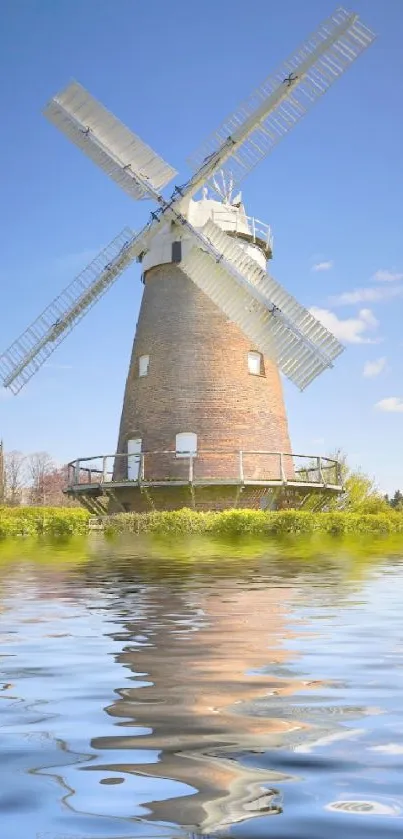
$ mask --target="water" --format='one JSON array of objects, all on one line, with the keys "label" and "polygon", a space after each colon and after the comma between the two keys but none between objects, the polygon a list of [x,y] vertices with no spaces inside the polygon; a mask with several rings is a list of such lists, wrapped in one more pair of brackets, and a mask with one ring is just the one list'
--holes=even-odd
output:
[{"label": "water", "polygon": [[362,548],[311,552],[300,547],[150,545],[130,543],[111,546],[98,537],[86,544],[36,549],[26,546],[0,549],[0,800],[1,836],[17,839],[126,839],[160,837],[179,839],[196,834],[303,839],[383,839],[403,835],[403,560],[385,544],[372,559]]}]

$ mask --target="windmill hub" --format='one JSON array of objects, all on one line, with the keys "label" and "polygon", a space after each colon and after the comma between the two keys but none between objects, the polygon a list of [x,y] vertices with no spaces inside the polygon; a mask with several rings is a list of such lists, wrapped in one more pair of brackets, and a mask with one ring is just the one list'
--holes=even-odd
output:
[{"label": "windmill hub", "polygon": [[[197,201],[190,199],[182,211],[192,227],[202,233],[206,223],[210,220],[228,235],[236,238],[242,250],[250,256],[265,271],[267,259],[272,257],[273,239],[271,229],[268,225],[253,217],[247,216],[243,204],[235,206],[215,199],[209,199],[205,194],[201,200]],[[155,266],[172,262],[179,262],[188,255],[194,245],[192,236],[181,226],[169,222],[161,226],[161,230],[154,236],[151,246],[142,259],[143,273]]]},{"label": "windmill hub", "polygon": [[[340,465],[326,458],[291,454],[280,372],[302,390],[333,364],[343,348],[332,334],[266,272],[266,261],[272,257],[272,236],[269,226],[246,214],[237,184],[263,160],[375,38],[354,13],[339,8],[207,140],[191,158],[194,175],[167,198],[161,193],[177,172],[75,81],[51,100],[44,113],[58,128],[133,199],[154,201],[150,220],[137,234],[126,227],[70,285],[56,298],[0,358],[2,383],[16,394],[127,267],[136,260],[143,265],[144,292],[126,385],[117,453],[70,463],[68,493],[78,497],[94,512],[102,512],[109,503],[117,509],[197,507],[254,506],[271,503],[304,500],[307,494],[341,491]],[[212,189],[220,200],[209,198]]]}]

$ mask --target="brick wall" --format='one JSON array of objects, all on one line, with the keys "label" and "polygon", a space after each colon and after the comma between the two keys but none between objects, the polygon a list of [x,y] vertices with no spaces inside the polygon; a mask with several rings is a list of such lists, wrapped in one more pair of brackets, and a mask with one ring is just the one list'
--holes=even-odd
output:
[{"label": "brick wall", "polygon": [[[205,455],[204,466],[201,453],[195,461],[195,471],[211,470],[212,465],[226,477],[234,479],[235,458],[227,454],[234,449],[253,450],[291,451],[281,383],[277,368],[269,358],[264,359],[265,376],[254,376],[248,372],[248,351],[256,349],[236,325],[228,321],[221,311],[174,265],[164,265],[151,269],[146,275],[144,292],[125,391],[118,445],[118,452],[127,452],[127,439],[141,436],[143,451],[174,450],[176,432],[195,432],[198,436],[198,451],[223,449],[228,452],[220,458]],[[150,355],[148,375],[140,378],[138,360],[141,355]],[[267,458],[264,463],[253,462],[254,478],[263,470],[269,478],[270,468]],[[171,457],[172,468],[176,477],[178,469],[187,471],[188,467]],[[169,477],[169,462],[161,466],[161,477]],[[158,464],[153,463],[153,472],[158,472]]]}]

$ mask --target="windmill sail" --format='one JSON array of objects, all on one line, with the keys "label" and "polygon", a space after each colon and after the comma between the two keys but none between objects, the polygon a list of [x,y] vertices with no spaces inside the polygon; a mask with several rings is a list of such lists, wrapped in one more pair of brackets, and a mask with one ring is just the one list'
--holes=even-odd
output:
[{"label": "windmill sail", "polygon": [[47,359],[73,328],[110,287],[141,251],[143,246],[141,237],[137,237],[129,228],[125,228],[61,293],[14,343],[0,357],[0,378],[4,387],[9,387],[14,394],[18,393],[24,385]]},{"label": "windmill sail", "polygon": [[197,247],[192,247],[179,266],[189,277],[249,338],[260,352],[274,359],[282,372],[302,390],[325,369],[332,366],[334,358],[342,352],[343,348],[339,343],[304,307],[299,304],[252,260],[245,253],[243,249],[212,223],[208,222],[203,229],[207,246],[204,251]]},{"label": "windmill sail", "polygon": [[305,307],[300,304],[275,280],[252,259],[236,240],[223,231],[220,227],[210,220],[204,227],[203,231],[210,242],[224,257],[231,264],[246,278],[251,285],[262,293],[272,305],[279,309],[316,349],[332,362],[344,349],[339,342]]},{"label": "windmill sail", "polygon": [[[193,170],[205,173],[209,179],[218,169],[222,171],[222,177],[234,187],[257,165],[294,126],[319,98],[372,42],[376,36],[358,20],[358,16],[340,8],[312,34],[289,59],[240,105],[188,160]],[[210,180],[210,187],[215,190],[214,180]]]},{"label": "windmill sail", "polygon": [[73,82],[53,98],[44,111],[46,117],[103,170],[128,194],[135,199],[142,199],[150,197],[135,178],[136,173],[156,191],[161,189],[176,175],[176,170],[170,166],[147,145],[95,99],[79,83]]},{"label": "windmill sail", "polygon": [[[192,228],[186,218],[186,203],[207,181],[228,198],[236,185],[300,119],[314,103],[374,39],[374,34],[360,22],[357,15],[339,9],[226,121],[193,157],[196,173],[184,187],[177,188],[168,202],[158,194],[177,172],[75,81],[52,99],[45,111],[46,116],[133,198],[156,198],[159,207],[138,237],[126,229],[50,305],[42,314],[0,357],[0,380],[16,394],[77,323],[135,258],[150,247],[162,220],[182,227],[182,233],[190,235],[194,245],[181,263],[181,268],[237,324],[262,351],[276,359],[281,369],[302,389],[341,353],[342,347],[328,331],[271,278],[231,239],[210,221],[201,232]],[[224,186],[216,185],[219,171]]]}]

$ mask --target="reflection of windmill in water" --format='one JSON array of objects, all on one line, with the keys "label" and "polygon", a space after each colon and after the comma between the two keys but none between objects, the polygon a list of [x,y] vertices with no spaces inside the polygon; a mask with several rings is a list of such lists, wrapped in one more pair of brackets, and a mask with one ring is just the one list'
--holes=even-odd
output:
[{"label": "reflection of windmill in water", "polygon": [[[133,198],[154,200],[158,206],[139,235],[125,229],[0,358],[3,383],[17,393],[77,323],[134,260],[142,262],[145,287],[123,404],[117,455],[75,462],[70,474],[70,491],[94,509],[102,509],[102,498],[111,498],[123,509],[143,509],[156,504],[162,507],[259,505],[263,495],[289,483],[297,487],[301,497],[320,488],[339,491],[341,482],[336,463],[318,459],[317,465],[300,467],[292,457],[280,378],[280,371],[302,389],[331,364],[342,350],[339,342],[264,269],[273,252],[270,227],[246,215],[240,195],[233,194],[236,186],[274,147],[373,40],[373,34],[353,15],[340,8],[212,135],[193,159],[195,175],[166,199],[159,193],[176,172],[75,82],[50,101],[45,115]],[[220,200],[209,199],[207,189],[214,189]],[[203,199],[195,199],[203,188]]]},{"label": "reflection of windmill in water", "polygon": [[[209,833],[254,817],[281,813],[281,799],[277,784],[292,779],[281,770],[262,769],[257,758],[255,766],[246,764],[243,758],[272,749],[296,747],[338,730],[338,722],[328,722],[325,727],[303,722],[297,714],[288,716],[281,712],[289,705],[288,695],[311,686],[301,678],[296,678],[286,663],[296,655],[286,652],[282,645],[288,634],[285,626],[292,592],[291,588],[266,586],[240,589],[232,582],[220,581],[220,585],[198,595],[196,589],[171,592],[169,586],[150,587],[148,603],[142,599],[143,615],[137,620],[125,622],[128,638],[126,650],[117,659],[152,684],[119,690],[120,698],[106,710],[125,731],[120,735],[96,738],[90,743],[100,756],[96,767],[89,766],[82,771],[114,772],[173,779],[195,788],[196,793],[145,804],[152,820],[175,823]],[[138,763],[131,760],[131,753],[140,754],[145,749],[158,756],[157,762]],[[152,728],[151,734],[137,734],[136,728]],[[134,736],[126,734],[132,720]],[[108,750],[113,751],[113,761],[107,762]],[[266,706],[262,713],[261,697],[266,697]]]}]

